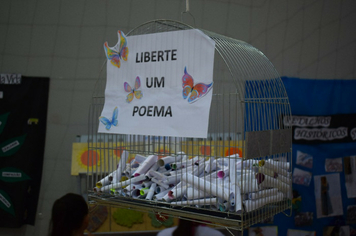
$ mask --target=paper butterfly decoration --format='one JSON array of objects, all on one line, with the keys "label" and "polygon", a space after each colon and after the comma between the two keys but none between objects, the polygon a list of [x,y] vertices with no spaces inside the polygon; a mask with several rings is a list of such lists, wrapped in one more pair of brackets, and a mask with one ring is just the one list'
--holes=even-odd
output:
[{"label": "paper butterfly decoration", "polygon": [[118,107],[115,107],[113,112],[112,119],[110,120],[107,118],[103,116],[100,116],[99,119],[106,127],[104,127],[108,130],[110,130],[111,126],[117,126],[118,124],[118,119],[117,121],[118,115]]},{"label": "paper butterfly decoration", "polygon": [[195,102],[199,99],[207,94],[210,90],[212,88],[213,82],[209,84],[199,83],[194,85],[194,81],[192,77],[192,76],[187,73],[186,67],[185,66],[183,78],[182,76],[183,98],[186,99],[189,95],[188,102],[191,103]]},{"label": "paper butterfly decoration", "polygon": [[109,47],[107,42],[104,43],[104,49],[108,60],[115,66],[119,68],[120,68],[121,64],[120,60],[122,59],[125,61],[127,61],[129,51],[127,45],[127,41],[125,36],[123,32],[119,31],[118,32],[119,42],[113,47]]},{"label": "paper butterfly decoration", "polygon": [[139,89],[141,84],[140,79],[137,75],[135,82],[135,84],[134,88],[130,88],[132,87],[126,82],[124,83],[124,87],[125,91],[129,93],[127,96],[126,102],[129,103],[133,100],[134,96],[138,99],[141,99],[143,96],[143,92],[142,94],[141,90],[137,90]]}]

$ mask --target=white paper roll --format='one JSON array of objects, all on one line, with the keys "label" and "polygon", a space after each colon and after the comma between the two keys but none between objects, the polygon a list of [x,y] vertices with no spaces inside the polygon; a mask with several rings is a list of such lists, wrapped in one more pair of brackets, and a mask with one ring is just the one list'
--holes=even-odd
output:
[{"label": "white paper roll", "polygon": [[131,195],[133,198],[137,198],[141,195],[140,192],[142,190],[137,189],[133,189],[135,190],[131,191]]},{"label": "white paper roll", "polygon": [[129,192],[134,190],[135,189],[139,189],[143,188],[142,185],[143,184],[130,184],[124,188],[124,189],[125,192],[129,191]]},{"label": "white paper roll", "polygon": [[148,181],[143,181],[142,183],[142,187],[145,188],[149,188],[151,186],[152,182],[153,181],[146,180]]},{"label": "white paper roll", "polygon": [[96,187],[99,188],[103,187],[104,186],[108,185],[113,181],[109,179],[112,179],[114,174],[116,175],[116,171],[118,170],[114,170],[114,171],[100,180],[96,183]]},{"label": "white paper roll", "polygon": [[149,177],[150,178],[154,177],[150,175],[150,171],[157,171],[159,168],[159,166],[157,162],[153,164],[149,169],[145,175]]},{"label": "white paper roll", "polygon": [[183,162],[183,160],[173,163],[171,163],[171,166],[173,170],[176,170],[182,168],[188,168],[186,167],[194,165],[197,162],[199,161],[199,156],[197,156],[191,159],[185,160]]},{"label": "white paper roll", "polygon": [[145,173],[157,162],[158,158],[158,156],[156,155],[151,155],[147,157],[144,162],[140,164],[140,165],[137,169],[132,175],[135,176],[147,174]]},{"label": "white paper roll", "polygon": [[173,184],[175,185],[179,183],[181,179],[181,174],[177,174],[177,175],[170,176],[166,176],[164,180],[163,178],[162,181],[166,184],[171,185],[169,184]]},{"label": "white paper roll", "polygon": [[150,180],[160,186],[165,187],[163,188],[168,189],[169,187],[169,185],[164,183],[162,180],[158,180],[158,179],[153,178]]},{"label": "white paper roll", "polygon": [[235,201],[231,203],[229,207],[233,207],[230,209],[234,209],[236,213],[242,209],[242,207],[241,190],[237,183],[232,183],[230,186],[230,188],[233,193],[235,197]]},{"label": "white paper roll", "polygon": [[185,194],[185,196],[188,200],[197,199],[211,197],[211,195],[203,191],[195,189],[194,187],[190,186],[188,188],[187,186],[185,190],[184,188]]},{"label": "white paper roll", "polygon": [[156,186],[157,184],[156,183],[152,183],[148,192],[145,199],[147,200],[151,200],[155,192]]},{"label": "white paper roll", "polygon": [[258,184],[256,179],[254,178],[247,178],[245,179],[237,182],[238,186],[240,187],[241,193],[244,193],[255,192],[259,190]]},{"label": "white paper roll", "polygon": [[109,189],[115,189],[120,188],[127,185],[140,182],[141,181],[146,180],[146,176],[145,175],[141,175],[141,176],[134,177],[125,181],[117,182],[119,183],[112,184],[105,186],[100,189],[103,192],[107,192],[111,190]]},{"label": "white paper roll", "polygon": [[289,192],[291,187],[290,185],[283,182],[275,178],[273,178],[267,175],[265,175],[265,177],[264,181],[259,185],[263,188],[276,188],[280,191],[287,194],[287,192]]},{"label": "white paper roll", "polygon": [[191,174],[183,174],[181,179],[186,182],[198,189],[207,193],[210,195],[219,197],[229,202],[234,201],[234,197],[230,190],[214,184],[202,178],[197,177]]},{"label": "white paper roll", "polygon": [[267,159],[269,160],[266,160],[264,165],[268,168],[275,170],[277,169],[277,170],[281,168],[287,170],[289,170],[290,164],[289,162],[283,161],[275,161],[271,159]]},{"label": "white paper roll", "polygon": [[163,200],[167,201],[167,202],[180,197],[185,193],[186,187],[184,183],[182,182],[180,182],[175,186],[168,192],[167,193],[163,198]]},{"label": "white paper roll", "polygon": [[278,191],[278,189],[277,188],[273,188],[271,189],[266,189],[255,192],[253,192],[248,194],[248,198],[252,200],[265,197],[268,196],[276,195]]},{"label": "white paper roll", "polygon": [[147,173],[149,177],[150,175],[152,179],[153,178],[154,178],[158,180],[166,180],[167,178],[167,176],[161,173],[156,171],[151,170]]},{"label": "white paper roll", "polygon": [[162,192],[156,194],[156,195],[153,196],[153,199],[157,201],[161,201],[162,199],[172,188],[168,188],[170,189],[167,189],[163,191],[160,191]]},{"label": "white paper roll", "polygon": [[136,154],[134,159],[135,161],[135,162],[139,163],[143,163],[146,159],[146,157],[138,154]]},{"label": "white paper roll", "polygon": [[120,182],[121,180],[122,174],[124,170],[126,167],[126,163],[128,159],[129,155],[129,152],[125,150],[123,150],[121,154],[120,160],[118,166],[116,174],[116,181],[114,182]]},{"label": "white paper roll", "polygon": [[195,205],[199,206],[210,205],[217,205],[218,203],[218,202],[217,198],[206,198],[202,199],[199,199],[183,201],[179,201],[171,202],[172,205],[178,205],[182,206],[187,205]]},{"label": "white paper roll", "polygon": [[175,163],[176,162],[180,162],[183,156],[184,155],[179,155],[175,156],[167,156],[162,158],[157,161],[158,165],[161,166],[161,167],[166,165],[167,164]]},{"label": "white paper roll", "polygon": [[216,170],[217,170],[218,166],[217,168],[217,162],[212,156],[210,159],[205,162],[205,171],[206,173],[210,173]]},{"label": "white paper roll", "polygon": [[246,212],[250,212],[257,209],[262,207],[267,204],[275,202],[282,201],[284,197],[284,194],[280,192],[279,192],[275,195],[269,196],[262,198],[261,198],[254,200],[245,200],[244,202],[245,210]]}]

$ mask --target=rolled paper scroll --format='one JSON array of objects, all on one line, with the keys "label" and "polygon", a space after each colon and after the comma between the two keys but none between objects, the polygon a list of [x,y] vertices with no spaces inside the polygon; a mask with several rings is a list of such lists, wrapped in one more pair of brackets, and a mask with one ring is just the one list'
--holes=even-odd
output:
[{"label": "rolled paper scroll", "polygon": [[248,198],[252,200],[262,198],[268,196],[276,195],[278,191],[278,189],[277,188],[273,188],[271,189],[266,189],[255,192],[250,193],[248,194]]},{"label": "rolled paper scroll", "polygon": [[269,177],[271,176],[266,175],[264,181],[259,185],[263,188],[276,188],[281,192],[285,193],[286,195],[290,190],[290,188],[291,186],[275,178]]},{"label": "rolled paper scroll", "polygon": [[151,171],[147,172],[148,176],[151,176],[151,178],[154,178],[158,180],[166,180],[167,178],[167,176],[159,172],[153,170],[149,170]]},{"label": "rolled paper scroll", "polygon": [[185,183],[181,182],[180,182],[170,190],[163,198],[166,201],[168,201],[168,198],[172,200],[180,197],[185,194],[186,187]]},{"label": "rolled paper scroll", "polygon": [[151,155],[147,157],[144,162],[140,164],[140,165],[137,169],[132,175],[135,176],[146,174],[147,171],[157,162],[158,158],[158,156],[156,155]]},{"label": "rolled paper scroll", "polygon": [[225,167],[224,169],[218,171],[217,173],[217,177],[221,179],[229,175],[230,169],[229,167]]},{"label": "rolled paper scroll", "polygon": [[96,185],[97,188],[101,188],[101,187],[109,185],[112,181],[114,173],[116,176],[116,171],[118,170],[116,170],[114,171],[108,175],[97,182]]},{"label": "rolled paper scroll", "polygon": [[180,160],[184,161],[184,160],[188,159],[188,156],[183,152],[177,152],[176,154],[177,158],[179,155]]},{"label": "rolled paper scroll", "polygon": [[145,188],[149,188],[151,186],[152,182],[147,180],[148,181],[143,181],[142,183],[142,187]]},{"label": "rolled paper scroll", "polygon": [[133,174],[137,169],[139,165],[138,164],[137,168],[135,168],[129,167],[124,170],[125,175],[127,178],[131,178],[131,177]]},{"label": "rolled paper scroll", "polygon": [[163,197],[174,187],[170,188],[160,192],[153,196],[153,199],[157,201],[161,201],[163,198]]},{"label": "rolled paper scroll", "polygon": [[210,182],[205,180],[204,178],[200,178],[191,174],[187,173],[188,174],[183,174],[181,179],[187,183],[188,183],[196,188],[209,194],[213,196],[216,196],[221,198],[225,200],[226,201],[230,202],[234,201],[234,197],[232,192],[230,190],[214,184]]},{"label": "rolled paper scroll", "polygon": [[229,208],[229,204],[226,202],[221,202],[223,203],[219,203],[218,208],[220,211],[224,212],[228,210]]},{"label": "rolled paper scroll", "polygon": [[193,166],[189,166],[186,168],[179,169],[175,171],[171,171],[170,174],[173,175],[184,174],[188,173],[192,174],[196,176],[199,176],[202,172],[203,174],[204,169],[197,165],[191,165]]},{"label": "rolled paper scroll", "polygon": [[140,182],[144,180],[146,180],[147,177],[145,175],[141,175],[141,176],[134,177],[129,179],[125,181],[118,182],[114,184],[109,184],[111,185],[104,186],[100,189],[102,192],[106,192],[110,191],[111,188],[114,189],[120,188],[127,185]]},{"label": "rolled paper scroll", "polygon": [[211,194],[208,194],[207,192],[200,190],[198,190],[191,186],[187,187],[186,188],[184,191],[185,193],[185,197],[189,200],[203,198],[211,197]]},{"label": "rolled paper scroll", "polygon": [[136,154],[134,160],[135,162],[139,163],[143,163],[146,159],[146,157],[138,154]]},{"label": "rolled paper scroll", "polygon": [[179,161],[177,162],[171,163],[171,167],[174,171],[175,170],[182,168],[186,168],[186,167],[194,165],[195,163],[199,161],[199,156],[198,156],[194,157],[194,158],[183,161]]},{"label": "rolled paper scroll", "polygon": [[265,161],[265,166],[268,168],[275,170],[277,169],[277,170],[281,168],[287,170],[289,170],[290,164],[289,162],[285,161],[275,161],[271,159],[269,159]]},{"label": "rolled paper scroll", "polygon": [[142,188],[140,191],[140,195],[146,197],[147,193],[149,192],[149,188]]},{"label": "rolled paper scroll", "polygon": [[[241,159],[230,159],[229,162],[229,174],[230,180],[232,183],[236,183],[237,179],[236,178],[238,174],[238,171],[241,171]],[[236,156],[238,157],[239,155],[237,154],[232,156]]]},{"label": "rolled paper scroll", "polygon": [[205,161],[205,171],[206,173],[210,173],[216,170],[217,170],[218,166],[217,168],[217,162],[212,156],[209,160]]},{"label": "rolled paper scroll", "polygon": [[254,192],[258,191],[259,189],[258,183],[255,177],[251,178],[245,178],[242,180],[241,181],[237,181],[238,186],[240,187],[241,193],[245,193]]},{"label": "rolled paper scroll", "polygon": [[162,158],[157,161],[158,165],[161,166],[161,167],[166,165],[167,164],[168,164],[181,161],[182,155],[177,155],[179,156],[167,156]]},{"label": "rolled paper scroll", "polygon": [[139,189],[143,188],[142,185],[143,184],[132,184],[134,183],[130,184],[124,188],[124,191],[127,192],[129,191],[130,192],[134,190],[135,189]]},{"label": "rolled paper scroll", "polygon": [[210,205],[217,205],[218,203],[218,202],[217,198],[204,198],[202,199],[198,199],[183,201],[179,201],[171,202],[172,205],[195,205],[199,206]]},{"label": "rolled paper scroll", "polygon": [[[291,182],[291,172],[287,172],[287,176],[283,175],[273,171],[272,169],[266,168],[260,168],[260,173],[262,173],[269,176],[273,178],[275,178],[287,184],[290,184]],[[284,172],[286,171],[284,170],[283,170]],[[285,172],[284,174],[286,174]]]},{"label": "rolled paper scroll", "polygon": [[154,177],[150,175],[150,171],[157,171],[159,168],[159,166],[157,162],[151,166],[147,172],[146,175],[147,176],[150,178]]},{"label": "rolled paper scroll", "polygon": [[177,174],[177,175],[170,176],[166,176],[166,178],[164,179],[161,180],[166,184],[170,185],[173,184],[175,185],[180,182],[181,178],[181,174]]},{"label": "rolled paper scroll", "polygon": [[262,207],[267,204],[275,202],[282,201],[284,197],[284,194],[278,191],[276,195],[268,196],[254,200],[245,200],[244,202],[245,210],[246,212],[250,212],[257,209]]},{"label": "rolled paper scroll", "polygon": [[248,181],[255,180],[256,177],[254,176],[257,175],[253,172],[249,171],[244,171],[244,172],[237,175],[236,178],[238,184],[241,181]]},{"label": "rolled paper scroll", "polygon": [[169,185],[164,183],[162,180],[157,180],[159,179],[152,178],[151,181],[162,187],[164,187],[166,189],[170,188],[169,187]]},{"label": "rolled paper scroll", "polygon": [[227,204],[220,204],[219,208],[221,212],[222,211],[228,211],[226,210],[233,211],[237,211],[241,210],[242,204],[241,196],[241,192],[239,184],[231,182],[229,176],[226,177],[222,179],[218,178],[213,181],[212,183],[216,184],[217,186],[221,186],[225,189],[230,189],[231,193],[233,193],[234,199],[235,197],[234,201],[227,202],[229,203]]},{"label": "rolled paper scroll", "polygon": [[230,186],[230,188],[233,193],[235,197],[235,201],[230,203],[230,206],[231,210],[235,210],[236,213],[242,209],[242,203],[241,190],[237,183],[232,183]]},{"label": "rolled paper scroll", "polygon": [[157,185],[157,183],[153,183],[156,184],[155,192],[158,194],[167,190],[168,189],[163,186]]},{"label": "rolled paper scroll", "polygon": [[131,191],[131,194],[132,198],[137,198],[141,196],[140,192],[142,191],[139,189],[133,189],[135,190]]},{"label": "rolled paper scroll", "polygon": [[118,166],[116,173],[116,181],[114,182],[120,182],[121,180],[122,174],[126,166],[126,162],[127,162],[129,156],[129,152],[125,150],[123,150],[121,154],[120,160]]},{"label": "rolled paper scroll", "polygon": [[156,187],[156,183],[152,183],[147,194],[145,199],[147,200],[151,200],[155,192]]},{"label": "rolled paper scroll", "polygon": [[274,170],[270,168],[268,168],[264,166],[260,168],[260,172],[264,174],[268,175],[272,177],[282,176],[286,178],[288,180],[287,184],[288,182],[289,184],[289,179],[291,179],[291,172],[289,172],[286,170],[281,168],[279,169]]},{"label": "rolled paper scroll", "polygon": [[111,189],[111,191],[114,195],[115,196],[129,196],[122,190],[124,189]]}]

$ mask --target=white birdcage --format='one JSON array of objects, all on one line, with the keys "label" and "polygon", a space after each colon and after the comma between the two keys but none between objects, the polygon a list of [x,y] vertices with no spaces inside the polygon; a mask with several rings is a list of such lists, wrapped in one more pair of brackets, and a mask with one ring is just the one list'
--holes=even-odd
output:
[{"label": "white birdcage", "polygon": [[[283,125],[283,120],[291,115],[289,100],[280,77],[272,64],[262,52],[245,42],[203,30],[200,30],[215,42],[215,51],[213,77],[214,87],[209,117],[208,138],[204,139],[198,138],[163,136],[98,133],[99,117],[104,106],[105,78],[100,78],[95,89],[89,114],[88,148],[97,152],[100,158],[96,165],[88,170],[89,200],[95,203],[166,214],[201,221],[207,221],[240,230],[265,220],[277,214],[291,209],[291,127]],[[183,23],[169,20],[155,20],[141,25],[129,32],[127,36],[151,34],[165,32],[188,30],[194,28]],[[132,175],[142,163],[155,156],[153,163],[157,168],[146,171],[143,179],[133,179]],[[93,156],[89,156],[89,163],[94,163]],[[124,180],[125,173],[128,178]]]}]

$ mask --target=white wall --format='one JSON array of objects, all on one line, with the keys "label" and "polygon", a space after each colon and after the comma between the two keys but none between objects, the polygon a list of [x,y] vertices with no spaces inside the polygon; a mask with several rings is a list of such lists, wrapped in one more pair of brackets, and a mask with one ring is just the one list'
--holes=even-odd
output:
[{"label": "white wall", "polygon": [[[105,58],[102,44],[106,41],[113,46],[117,41],[117,30],[127,31],[145,22],[156,19],[166,19],[181,20],[181,12],[185,10],[186,0],[26,0],[0,0],[0,73],[18,73],[28,76],[50,76],[50,85],[48,118],[43,176],[38,211],[42,216],[37,217],[35,226],[24,226],[20,229],[0,229],[0,235],[9,235],[44,236],[47,232],[51,207],[55,199],[68,192],[77,192],[76,177],[70,176],[72,143],[78,134],[88,134],[88,110],[94,86]],[[352,0],[206,0],[190,0],[190,12],[195,18],[195,27],[204,29],[245,41],[260,49],[272,62],[281,76],[321,79],[356,79],[356,1]],[[192,24],[193,20],[188,13],[182,16],[186,23]]]}]

